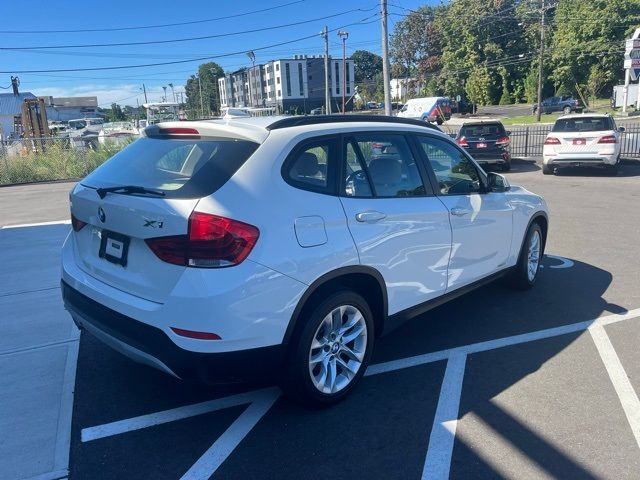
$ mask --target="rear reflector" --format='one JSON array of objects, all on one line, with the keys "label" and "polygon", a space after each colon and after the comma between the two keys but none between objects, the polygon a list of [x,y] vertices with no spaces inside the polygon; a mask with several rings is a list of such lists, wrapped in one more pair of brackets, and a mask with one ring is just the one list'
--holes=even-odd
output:
[{"label": "rear reflector", "polygon": [[598,142],[598,144],[613,144],[617,143],[617,139],[616,137],[612,135],[607,135],[609,136],[603,136]]},{"label": "rear reflector", "polygon": [[554,137],[547,137],[544,143],[546,145],[557,145],[561,144],[560,140],[558,138]]},{"label": "rear reflector", "polygon": [[87,225],[87,223],[78,219],[72,214],[71,215],[71,222],[73,230],[77,232],[81,230],[83,227]]},{"label": "rear reflector", "polygon": [[187,266],[207,268],[216,268],[233,266],[239,264],[247,257],[258,240],[259,230],[255,227],[245,223],[214,215],[198,212],[193,212],[189,219],[188,235],[152,238],[144,240],[159,259],[172,264]]},{"label": "rear reflector", "polygon": [[171,327],[171,330],[178,335],[185,337],[190,338],[205,340],[220,340],[221,338],[220,336],[214,333],[206,332],[194,331]]},{"label": "rear reflector", "polygon": [[173,127],[169,128],[159,128],[158,134],[163,135],[199,135],[199,131],[193,128],[177,127]]}]

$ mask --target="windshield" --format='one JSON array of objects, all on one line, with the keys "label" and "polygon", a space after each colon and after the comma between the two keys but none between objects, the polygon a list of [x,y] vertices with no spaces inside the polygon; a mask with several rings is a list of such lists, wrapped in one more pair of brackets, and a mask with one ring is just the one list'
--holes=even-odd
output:
[{"label": "windshield", "polygon": [[574,118],[569,118],[557,120],[552,130],[554,132],[589,132],[613,130],[614,129],[610,118],[606,117],[578,117]]},{"label": "windshield", "polygon": [[501,136],[505,136],[505,131],[503,125],[498,123],[493,124],[467,125],[462,127],[460,131],[460,136],[468,137],[480,137]]},{"label": "windshield", "polygon": [[225,138],[201,140],[189,139],[163,139],[143,138],[134,142],[122,150],[84,179],[81,184],[94,188],[133,185],[161,191],[169,198],[200,198],[211,194],[223,185],[253,153],[259,145],[253,142]]}]

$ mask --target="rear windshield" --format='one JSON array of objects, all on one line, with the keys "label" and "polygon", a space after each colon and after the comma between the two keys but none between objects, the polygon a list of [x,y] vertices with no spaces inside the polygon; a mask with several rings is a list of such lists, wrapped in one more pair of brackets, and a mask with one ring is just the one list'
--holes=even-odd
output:
[{"label": "rear windshield", "polygon": [[210,195],[227,182],[233,175],[254,152],[260,144],[248,141],[224,138],[203,140],[197,139],[164,139],[142,138],[129,145],[99,167],[82,181],[83,185],[95,188],[125,185],[134,185],[156,190],[163,190],[167,198],[198,198]]},{"label": "rear windshield", "polygon": [[613,125],[611,119],[606,117],[581,117],[577,118],[570,118],[557,120],[552,130],[554,132],[587,132],[613,130]]},{"label": "rear windshield", "polygon": [[492,124],[488,124],[476,125],[467,125],[462,127],[460,131],[460,136],[471,137],[479,137],[500,136],[505,135],[505,131],[503,125],[498,123]]}]

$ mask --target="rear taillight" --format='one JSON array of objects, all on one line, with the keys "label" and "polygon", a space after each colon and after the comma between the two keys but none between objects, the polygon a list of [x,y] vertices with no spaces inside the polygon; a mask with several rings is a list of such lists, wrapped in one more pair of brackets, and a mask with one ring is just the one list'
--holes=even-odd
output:
[{"label": "rear taillight", "polygon": [[232,266],[241,263],[249,254],[256,243],[259,236],[259,230],[255,227],[245,223],[214,215],[198,212],[193,212],[189,219],[188,235],[154,238],[144,240],[157,257],[166,262],[178,265],[208,268],[216,268]]},{"label": "rear taillight", "polygon": [[608,136],[603,136],[598,142],[598,144],[613,144],[617,143],[617,139],[615,136],[611,135],[606,135]]},{"label": "rear taillight", "polygon": [[507,136],[502,136],[504,137],[499,137],[496,142],[496,145],[503,146],[509,145],[510,143],[510,138]]},{"label": "rear taillight", "polygon": [[554,137],[547,137],[545,140],[544,144],[547,145],[557,145],[561,144],[560,140],[558,138]]},{"label": "rear taillight", "polygon": [[83,227],[87,225],[87,222],[82,221],[78,219],[72,214],[71,215],[71,222],[73,230],[77,232],[81,230]]},{"label": "rear taillight", "polygon": [[193,128],[179,127],[172,127],[168,128],[159,128],[158,133],[160,135],[181,135],[194,136],[192,135],[199,136],[199,131]]},{"label": "rear taillight", "polygon": [[464,147],[468,147],[468,144],[465,137],[464,136],[457,139],[456,138],[456,143],[460,146]]}]

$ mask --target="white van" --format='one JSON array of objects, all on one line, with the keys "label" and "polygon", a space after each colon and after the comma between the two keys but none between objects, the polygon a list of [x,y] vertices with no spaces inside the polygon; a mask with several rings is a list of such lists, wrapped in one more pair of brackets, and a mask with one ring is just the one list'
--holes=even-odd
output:
[{"label": "white van", "polygon": [[409,99],[398,114],[399,117],[412,118],[432,122],[436,122],[440,125],[451,118],[451,106],[448,97],[426,97],[420,98]]}]

